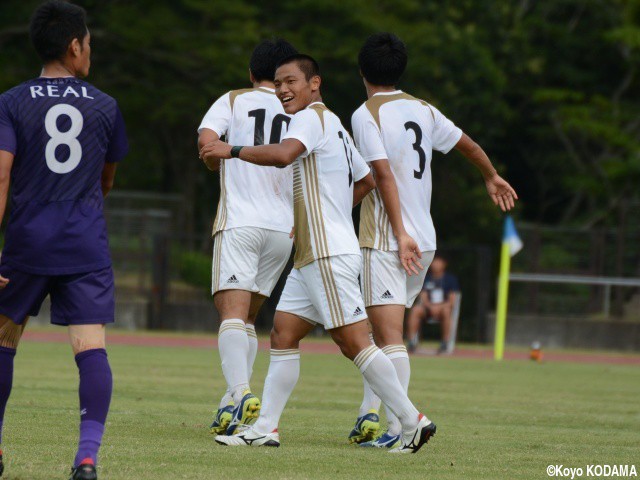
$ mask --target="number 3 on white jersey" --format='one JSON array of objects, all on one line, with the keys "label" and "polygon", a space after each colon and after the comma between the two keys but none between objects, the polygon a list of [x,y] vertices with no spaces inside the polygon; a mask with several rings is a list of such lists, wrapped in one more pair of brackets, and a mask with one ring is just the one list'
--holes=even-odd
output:
[{"label": "number 3 on white jersey", "polygon": [[[50,108],[45,117],[45,129],[50,138],[46,145],[45,154],[46,162],[49,169],[53,172],[59,174],[65,174],[74,170],[80,163],[82,156],[82,147],[80,143],[77,139],[82,130],[84,120],[81,112],[76,108],[68,104],[59,104]],[[71,126],[67,132],[60,132],[57,126],[57,120],[61,115],[65,115],[69,117],[71,121]],[[67,160],[62,162],[56,158],[56,150],[59,145],[67,145],[69,149],[69,156]]]}]

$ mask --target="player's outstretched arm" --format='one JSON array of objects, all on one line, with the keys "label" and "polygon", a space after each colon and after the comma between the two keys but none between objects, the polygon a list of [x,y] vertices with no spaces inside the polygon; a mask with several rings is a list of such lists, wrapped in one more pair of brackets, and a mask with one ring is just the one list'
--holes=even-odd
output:
[{"label": "player's outstretched arm", "polygon": [[[205,145],[219,140],[218,134],[212,130],[207,128],[203,128],[199,135],[198,142],[198,146],[200,152]],[[203,160],[208,169],[212,171],[219,171],[221,158],[208,157],[210,158],[204,159]]]},{"label": "player's outstretched arm", "polygon": [[371,165],[374,171],[378,190],[380,194],[394,234],[398,243],[398,253],[402,264],[408,275],[418,274],[423,267],[419,261],[422,255],[415,240],[406,232],[402,218],[399,196],[396,181],[387,159],[373,161]]},{"label": "player's outstretched arm", "polygon": [[500,207],[503,211],[507,211],[513,208],[518,197],[515,191],[506,180],[500,177],[483,149],[467,135],[463,133],[455,148],[480,170],[483,176],[488,193],[495,205]]},{"label": "player's outstretched arm", "polygon": [[[14,154],[0,149],[0,226],[2,223],[7,203],[9,191],[11,170],[14,158]],[[0,276],[0,290],[8,284],[9,280],[1,275]]]},{"label": "player's outstretched arm", "polygon": [[200,158],[206,161],[210,158],[220,158],[225,159],[234,158],[238,158],[251,163],[262,166],[276,166],[283,167],[288,165],[305,152],[306,148],[303,143],[296,139],[292,138],[288,138],[283,140],[280,144],[273,144],[257,146],[232,146],[224,142],[218,140],[207,144],[200,150]]}]

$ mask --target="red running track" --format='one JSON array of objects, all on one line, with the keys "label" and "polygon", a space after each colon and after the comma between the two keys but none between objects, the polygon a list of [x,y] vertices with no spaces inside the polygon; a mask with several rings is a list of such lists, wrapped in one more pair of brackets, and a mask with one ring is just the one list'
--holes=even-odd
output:
[{"label": "red running track", "polygon": [[[202,338],[181,336],[114,333],[108,333],[107,342],[112,345],[122,345],[156,347],[174,347],[207,349],[212,348],[217,348],[217,340],[214,334],[203,334]],[[592,363],[624,365],[640,365],[640,355],[629,355],[598,353],[578,353],[544,352],[544,362],[559,362]],[[44,343],[50,342],[59,343],[68,343],[68,337],[66,331],[27,331],[23,335],[23,340]],[[340,350],[332,343],[311,338],[303,341],[301,345],[301,351],[309,353],[338,354]],[[472,359],[489,360],[493,359],[493,352],[489,350],[459,348],[451,357]],[[528,360],[528,354],[524,352],[505,352],[505,360]],[[269,350],[269,345],[267,341],[260,341],[259,346],[260,350]],[[431,352],[420,349],[416,355],[421,356],[433,356]]]}]

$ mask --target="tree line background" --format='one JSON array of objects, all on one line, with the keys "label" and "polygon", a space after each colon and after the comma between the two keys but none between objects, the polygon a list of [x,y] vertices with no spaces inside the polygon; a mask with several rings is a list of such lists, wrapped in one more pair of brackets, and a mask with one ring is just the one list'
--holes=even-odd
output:
[{"label": "tree line background", "polygon": [[[366,97],[356,63],[357,53],[366,36],[377,31],[394,31],[408,44],[409,67],[399,87],[432,103],[480,143],[521,196],[518,218],[537,223],[569,225],[586,229],[596,226],[617,228],[640,194],[640,96],[638,73],[640,62],[640,0],[525,0],[501,2],[490,0],[461,0],[453,2],[342,0],[282,0],[278,2],[203,0],[150,1],[88,0],[76,2],[87,9],[92,37],[92,69],[88,80],[120,101],[128,129],[132,152],[118,170],[116,188],[181,193],[187,201],[186,232],[199,233],[211,225],[219,193],[218,180],[197,158],[196,128],[210,104],[227,90],[248,87],[248,59],[254,45],[264,38],[281,37],[318,59],[323,73],[323,98],[349,128],[351,114]],[[456,153],[445,156],[435,153],[432,165],[434,176],[433,212],[441,244],[495,243],[500,230],[500,216],[487,197],[479,174]],[[28,20],[39,0],[3,0],[0,4],[0,92],[39,73],[40,63],[28,39]]]}]

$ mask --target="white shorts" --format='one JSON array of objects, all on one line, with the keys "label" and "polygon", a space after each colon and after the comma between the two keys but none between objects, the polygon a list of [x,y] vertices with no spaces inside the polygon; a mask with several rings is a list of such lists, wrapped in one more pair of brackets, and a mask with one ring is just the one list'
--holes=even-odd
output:
[{"label": "white shorts", "polygon": [[361,266],[361,255],[338,255],[317,260],[299,269],[293,269],[288,276],[281,298],[276,310],[294,314],[312,323],[323,325],[325,329],[332,329],[359,322],[367,318],[362,296],[359,288],[358,277]]},{"label": "white shorts", "polygon": [[218,232],[215,236],[214,240],[212,270],[212,294],[222,290],[238,289],[253,292],[268,297],[275,286],[291,255],[293,241],[289,238],[289,234],[257,227],[240,227]]},{"label": "white shorts", "polygon": [[435,251],[423,251],[420,261],[424,268],[416,275],[408,276],[400,261],[397,251],[384,251],[368,248],[362,248],[363,262],[361,277],[362,291],[366,307],[381,305],[403,305],[407,308],[411,307],[422,288],[427,271],[434,257]]}]

